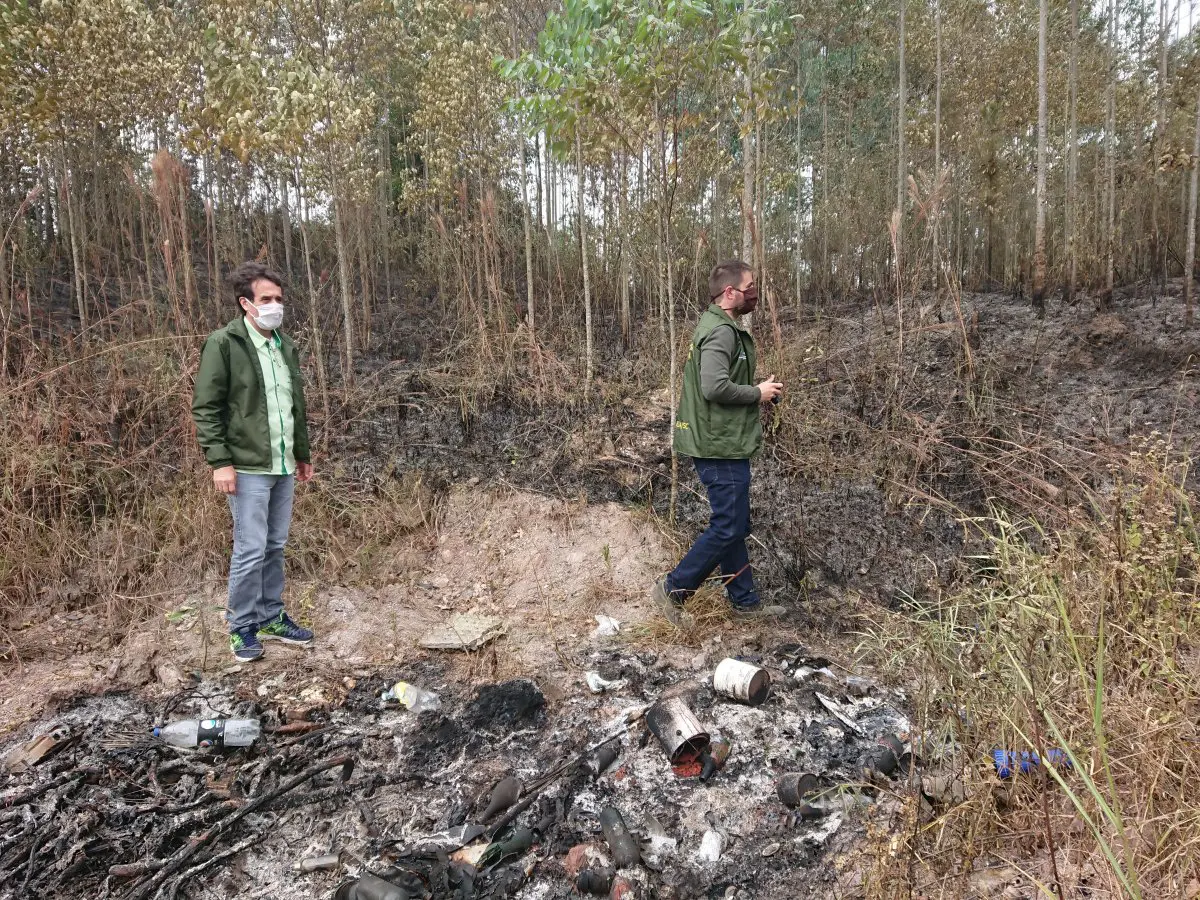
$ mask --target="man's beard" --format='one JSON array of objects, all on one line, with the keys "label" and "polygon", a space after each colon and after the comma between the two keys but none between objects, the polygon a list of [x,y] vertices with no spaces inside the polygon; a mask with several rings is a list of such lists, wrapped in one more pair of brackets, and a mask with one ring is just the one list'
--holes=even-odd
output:
[{"label": "man's beard", "polygon": [[756,309],[759,299],[756,295],[754,298],[743,297],[743,300],[738,309],[738,315],[744,315],[752,313]]}]

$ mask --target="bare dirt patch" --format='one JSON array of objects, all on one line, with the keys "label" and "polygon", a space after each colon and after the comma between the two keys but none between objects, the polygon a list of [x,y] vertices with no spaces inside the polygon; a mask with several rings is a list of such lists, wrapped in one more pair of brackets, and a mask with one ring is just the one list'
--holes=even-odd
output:
[{"label": "bare dirt patch", "polygon": [[[652,615],[646,588],[669,563],[667,543],[650,518],[613,503],[591,505],[506,489],[491,491],[468,484],[447,494],[436,527],[394,551],[405,563],[394,571],[392,583],[381,586],[290,584],[287,601],[290,610],[315,628],[319,639],[309,651],[271,645],[264,659],[244,669],[248,677],[265,678],[284,672],[344,672],[404,663],[430,654],[417,646],[422,635],[458,612],[501,617],[508,633],[482,652],[460,655],[457,661],[469,675],[535,674],[554,679],[563,674],[566,652],[585,641],[596,626],[596,613],[634,624]],[[230,669],[223,622],[223,583],[216,578],[187,595],[160,597],[158,613],[116,645],[102,630],[100,611],[66,614],[25,630],[25,644],[40,649],[40,658],[9,666],[9,689],[0,703],[0,734],[34,719],[48,704],[79,694],[115,689],[172,692],[193,672],[212,673]]]}]

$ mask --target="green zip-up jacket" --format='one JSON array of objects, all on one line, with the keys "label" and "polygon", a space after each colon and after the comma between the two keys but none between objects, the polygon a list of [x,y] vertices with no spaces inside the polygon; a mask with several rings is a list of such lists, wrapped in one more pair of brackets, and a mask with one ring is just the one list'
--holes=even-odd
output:
[{"label": "green zip-up jacket", "polygon": [[[753,385],[756,362],[756,352],[753,337],[716,304],[711,304],[697,324],[684,368],[683,386],[676,418],[673,443],[677,453],[695,458],[747,459],[755,455],[761,447],[763,436],[759,407],[759,393]],[[701,362],[704,354],[721,354],[715,366]],[[713,372],[720,373],[727,361],[727,383]],[[702,377],[702,367],[709,378]]]},{"label": "green zip-up jacket", "polygon": [[[198,439],[209,465],[214,468],[232,465],[239,469],[269,470],[273,462],[265,383],[257,351],[250,339],[244,317],[240,316],[223,328],[210,335],[204,343],[194,389],[192,412]],[[279,349],[291,376],[294,429],[293,449],[296,462],[311,462],[304,396],[297,349],[289,337],[277,331],[281,340]]]}]

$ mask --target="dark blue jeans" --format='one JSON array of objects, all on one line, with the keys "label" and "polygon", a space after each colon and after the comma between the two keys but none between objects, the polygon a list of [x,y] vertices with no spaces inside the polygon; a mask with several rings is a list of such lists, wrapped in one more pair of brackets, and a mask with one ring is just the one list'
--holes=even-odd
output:
[{"label": "dark blue jeans", "polygon": [[751,607],[759,603],[750,568],[745,539],[751,532],[750,511],[750,460],[706,459],[693,459],[696,470],[707,491],[711,512],[710,523],[676,567],[667,577],[665,586],[672,599],[682,602],[701,586],[714,570],[719,567],[730,600],[735,607]]}]

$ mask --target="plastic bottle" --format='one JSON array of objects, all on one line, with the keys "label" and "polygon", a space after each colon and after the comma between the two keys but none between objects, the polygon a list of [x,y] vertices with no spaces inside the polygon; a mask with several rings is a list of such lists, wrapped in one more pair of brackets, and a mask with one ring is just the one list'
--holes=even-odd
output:
[{"label": "plastic bottle", "polygon": [[412,711],[418,713],[428,710],[438,710],[442,707],[440,698],[436,693],[419,688],[403,681],[398,681],[388,690],[384,691],[381,697],[382,701],[397,701]]},{"label": "plastic bottle", "polygon": [[249,746],[260,736],[260,722],[253,719],[206,719],[177,721],[165,726],[153,728],[153,734],[167,743],[180,748],[205,750]]}]

